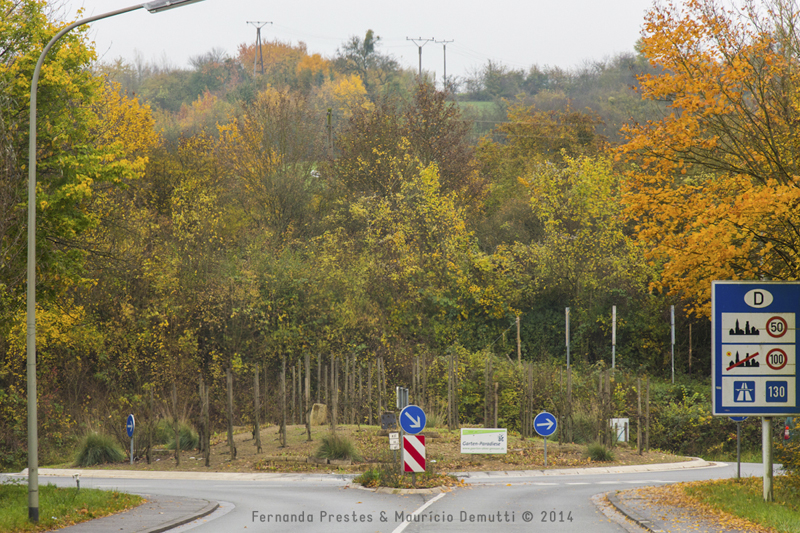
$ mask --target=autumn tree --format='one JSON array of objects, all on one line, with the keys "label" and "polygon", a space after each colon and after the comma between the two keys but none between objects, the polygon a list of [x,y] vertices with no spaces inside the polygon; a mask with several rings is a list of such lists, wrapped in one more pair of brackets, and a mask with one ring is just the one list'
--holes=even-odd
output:
[{"label": "autumn tree", "polygon": [[274,239],[278,244],[305,234],[311,222],[311,213],[315,196],[318,201],[325,185],[315,167],[317,162],[324,157],[322,131],[306,98],[299,94],[271,88],[260,93],[253,103],[244,107],[244,111],[238,119],[222,129],[218,155],[225,165],[227,178],[232,196],[256,231],[270,233],[262,237],[262,242]]},{"label": "autumn tree", "polygon": [[335,173],[350,195],[360,196],[374,194],[385,197],[400,190],[404,173],[398,173],[393,170],[398,162],[416,159],[425,164],[436,164],[439,170],[441,187],[444,191],[457,193],[462,203],[475,205],[483,193],[483,184],[478,174],[469,140],[469,124],[462,118],[459,108],[452,102],[448,101],[445,93],[437,91],[430,85],[420,84],[409,101],[401,101],[395,98],[383,98],[373,108],[363,107],[354,109],[351,118],[336,142],[339,154],[333,164]]},{"label": "autumn tree", "polygon": [[[496,255],[501,258],[498,262],[508,268],[515,264],[510,275],[524,278],[529,275],[529,282],[524,285],[527,290],[515,304],[520,308],[534,308],[537,322],[548,322],[554,318],[540,303],[557,304],[556,324],[563,323],[563,307],[571,307],[574,329],[575,358],[595,362],[603,356],[609,341],[611,306],[616,305],[626,325],[636,325],[637,336],[630,335],[629,327],[620,327],[619,331],[629,362],[641,364],[652,361],[652,325],[644,313],[635,317],[637,309],[648,308],[648,284],[653,278],[653,273],[644,260],[640,245],[630,237],[623,215],[623,208],[620,201],[623,178],[615,172],[608,156],[573,158],[565,155],[563,168],[547,163],[539,163],[520,178],[521,184],[529,190],[530,208],[542,227],[542,236],[530,242],[501,246]],[[547,338],[553,343],[546,348],[550,350],[562,343],[563,337],[554,338],[547,328],[540,328],[536,335],[542,341]]]},{"label": "autumn tree", "polygon": [[377,50],[381,38],[370,29],[366,33],[363,39],[357,36],[353,36],[337,50],[335,65],[337,70],[345,74],[354,74],[360,77],[368,93],[374,97],[387,93],[386,88],[398,89],[397,83],[400,69],[396,60],[388,55],[382,54]]},{"label": "autumn tree", "polygon": [[483,214],[474,224],[484,250],[493,251],[500,243],[529,242],[541,236],[542,226],[529,207],[529,191],[518,179],[539,168],[545,163],[561,168],[565,168],[565,160],[582,156],[592,157],[600,153],[605,145],[605,140],[596,130],[602,124],[593,113],[574,110],[568,105],[562,110],[543,110],[518,100],[509,108],[506,121],[498,125],[491,135],[481,139],[476,148],[476,154],[481,174],[488,183],[488,191]]},{"label": "autumn tree", "polygon": [[753,279],[792,280],[800,274],[800,241],[798,213],[800,194],[797,153],[800,142],[795,125],[798,119],[798,37],[796,31],[798,7],[793,0],[777,0],[764,3],[744,2],[739,10],[713,0],[690,0],[681,6],[670,3],[651,9],[646,18],[642,50],[652,63],[664,71],[641,79],[643,98],[669,101],[668,114],[661,120],[630,126],[622,153],[634,164],[626,199],[641,239],[651,247],[650,258],[663,269],[661,287],[679,298],[694,298],[694,312],[708,315],[712,279]]}]

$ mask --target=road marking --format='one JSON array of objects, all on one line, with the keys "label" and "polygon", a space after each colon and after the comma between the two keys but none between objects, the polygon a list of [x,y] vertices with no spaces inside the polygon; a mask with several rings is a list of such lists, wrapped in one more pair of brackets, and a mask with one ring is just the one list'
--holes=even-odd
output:
[{"label": "road marking", "polygon": [[[431,505],[446,495],[446,493],[442,492],[435,497],[428,501],[408,516],[410,518],[415,516],[421,513]],[[411,519],[407,521],[405,521],[395,529],[394,529],[392,533],[401,533],[411,523]]]}]

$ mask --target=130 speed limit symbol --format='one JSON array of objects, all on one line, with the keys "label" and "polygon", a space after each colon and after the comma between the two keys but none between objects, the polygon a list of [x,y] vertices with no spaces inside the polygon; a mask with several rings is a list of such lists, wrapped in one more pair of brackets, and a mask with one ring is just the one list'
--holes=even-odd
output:
[{"label": "130 speed limit symbol", "polygon": [[774,338],[779,338],[785,335],[788,329],[787,323],[785,319],[779,316],[774,316],[769,319],[766,324],[767,333]]},{"label": "130 speed limit symbol", "polygon": [[778,348],[774,348],[767,353],[766,358],[767,363],[770,368],[774,370],[781,370],[787,364],[788,358],[786,354],[782,349]]}]

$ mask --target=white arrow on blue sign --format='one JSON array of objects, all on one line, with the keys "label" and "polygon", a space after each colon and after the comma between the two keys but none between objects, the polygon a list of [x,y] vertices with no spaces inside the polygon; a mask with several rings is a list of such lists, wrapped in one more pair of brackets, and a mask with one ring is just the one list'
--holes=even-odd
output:
[{"label": "white arrow on blue sign", "polygon": [[128,437],[133,437],[135,426],[135,422],[134,415],[131,413],[127,419],[126,427]]},{"label": "white arrow on blue sign", "polygon": [[400,412],[400,424],[402,429],[407,433],[412,435],[419,433],[424,429],[426,422],[426,415],[421,407],[414,405],[408,405]]},{"label": "white arrow on blue sign", "polygon": [[534,428],[539,435],[545,437],[551,436],[556,431],[557,423],[555,416],[548,412],[541,412],[534,418]]}]

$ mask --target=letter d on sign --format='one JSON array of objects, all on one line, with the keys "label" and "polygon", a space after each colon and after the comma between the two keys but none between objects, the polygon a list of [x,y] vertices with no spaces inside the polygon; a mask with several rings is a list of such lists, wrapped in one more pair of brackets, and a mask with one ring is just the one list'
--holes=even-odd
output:
[{"label": "letter d on sign", "polygon": [[773,301],[773,296],[770,292],[763,289],[754,289],[747,292],[744,297],[744,300],[747,305],[754,308],[764,308],[769,306]]}]

